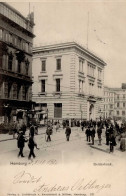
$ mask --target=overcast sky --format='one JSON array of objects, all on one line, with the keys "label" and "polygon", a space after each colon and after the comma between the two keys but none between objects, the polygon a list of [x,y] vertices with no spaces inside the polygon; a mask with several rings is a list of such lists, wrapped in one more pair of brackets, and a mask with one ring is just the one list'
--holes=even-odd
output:
[{"label": "overcast sky", "polygon": [[[87,33],[88,31],[88,48],[104,60],[108,64],[105,68],[105,85],[112,87],[121,87],[121,83],[126,83],[126,0],[122,1],[116,0],[112,1],[106,0],[108,1],[88,1],[78,1],[74,1],[60,0],[51,1],[45,0],[47,1],[36,2],[30,2],[30,7],[28,2],[20,2],[14,3],[10,2],[8,3],[19,11],[26,17],[29,12],[29,6],[32,12],[34,6],[35,23],[34,34],[37,36],[34,40],[34,46],[39,45],[50,43],[69,41],[73,40],[86,47],[87,47]],[[89,19],[89,27],[87,31],[88,21],[88,17]],[[88,16],[89,12],[89,18]]]}]

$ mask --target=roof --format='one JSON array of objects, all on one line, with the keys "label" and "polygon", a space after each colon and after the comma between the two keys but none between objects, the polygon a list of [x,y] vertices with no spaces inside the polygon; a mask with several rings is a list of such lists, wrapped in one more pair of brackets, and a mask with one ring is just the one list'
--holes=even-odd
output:
[{"label": "roof", "polygon": [[[23,19],[28,20],[27,18],[23,16],[20,12],[11,6],[7,3],[3,2],[0,2],[0,3],[4,5],[16,13],[23,18]],[[10,3],[11,3],[11,2],[10,1]]]},{"label": "roof", "polygon": [[54,50],[58,48],[59,49],[66,48],[75,47],[82,51],[86,54],[90,56],[98,61],[105,66],[106,64],[102,59],[89,50],[79,44],[74,41],[70,42],[60,43],[56,44],[58,43],[54,44],[48,44],[44,46],[40,46],[36,47],[33,48],[33,54],[37,52],[37,53],[40,52],[47,50],[52,50],[52,49]]}]

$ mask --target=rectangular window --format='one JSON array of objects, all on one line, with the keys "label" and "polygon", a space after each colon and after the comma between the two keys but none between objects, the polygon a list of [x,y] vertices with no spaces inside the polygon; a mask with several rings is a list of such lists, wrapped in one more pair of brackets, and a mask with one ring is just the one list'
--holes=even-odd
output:
[{"label": "rectangular window", "polygon": [[125,99],[125,94],[123,94],[123,99]]},{"label": "rectangular window", "polygon": [[117,107],[119,107],[119,103],[117,103]]},{"label": "rectangular window", "polygon": [[18,61],[18,65],[17,70],[18,73],[21,73],[21,62]]},{"label": "rectangular window", "polygon": [[46,71],[46,61],[44,60],[42,60],[42,71]]},{"label": "rectangular window", "polygon": [[119,115],[119,111],[117,111],[117,115]]},{"label": "rectangular window", "polygon": [[3,31],[4,30],[0,29],[0,38],[2,41],[3,37]]},{"label": "rectangular window", "polygon": [[15,82],[13,85],[13,99],[17,99],[17,84]]},{"label": "rectangular window", "polygon": [[56,79],[56,92],[59,92],[60,90],[60,79]]},{"label": "rectangular window", "polygon": [[8,81],[8,98],[11,98],[12,87],[12,83],[9,83]]},{"label": "rectangular window", "polygon": [[125,116],[125,111],[122,111],[122,115]]},{"label": "rectangular window", "polygon": [[45,80],[41,80],[41,92],[45,92]]},{"label": "rectangular window", "polygon": [[21,85],[18,84],[17,87],[17,99],[20,99],[21,89]]},{"label": "rectangular window", "polygon": [[117,95],[117,99],[119,99],[119,95]]},{"label": "rectangular window", "polygon": [[0,84],[0,98],[2,98],[2,88],[3,84],[1,82]]},{"label": "rectangular window", "polygon": [[57,64],[56,69],[57,70],[61,70],[61,59],[56,59]]},{"label": "rectangular window", "polygon": [[62,103],[54,103],[54,118],[62,118]]},{"label": "rectangular window", "polygon": [[125,107],[125,103],[123,103],[123,107]]}]

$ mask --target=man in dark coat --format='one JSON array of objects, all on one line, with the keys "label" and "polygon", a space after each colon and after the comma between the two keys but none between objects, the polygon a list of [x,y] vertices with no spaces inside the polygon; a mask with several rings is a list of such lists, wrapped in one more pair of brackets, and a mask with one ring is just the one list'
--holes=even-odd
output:
[{"label": "man in dark coat", "polygon": [[113,134],[111,134],[110,139],[110,152],[114,152],[114,146],[116,146],[116,142],[115,138]]},{"label": "man in dark coat", "polygon": [[34,136],[31,136],[29,139],[28,148],[29,146],[30,152],[28,158],[29,159],[30,159],[32,155],[34,159],[36,157],[34,153],[34,148],[35,146],[37,150],[38,149],[40,148],[37,148],[37,145],[35,141],[34,140]]},{"label": "man in dark coat", "polygon": [[90,132],[90,126],[87,127],[89,128],[87,128],[85,133],[87,137],[87,141],[90,142],[90,134],[91,130]]},{"label": "man in dark coat", "polygon": [[99,141],[99,144],[97,145],[101,145],[101,142],[102,138],[101,137],[102,133],[102,129],[101,125],[100,125],[97,130],[98,137]]},{"label": "man in dark coat", "polygon": [[18,142],[17,140],[17,145],[20,150],[18,156],[19,158],[19,156],[24,157],[23,153],[23,149],[25,145],[25,141],[26,143],[27,141],[23,135],[23,132],[20,132],[18,138],[17,137]]},{"label": "man in dark coat", "polygon": [[92,145],[94,145],[94,139],[96,131],[95,132],[95,127],[93,125],[93,128],[92,128],[90,133],[92,141]]},{"label": "man in dark coat", "polygon": [[66,139],[68,142],[70,137],[71,131],[71,129],[67,124],[65,133],[66,135]]},{"label": "man in dark coat", "polygon": [[52,126],[48,125],[46,132],[47,136],[47,141],[46,139],[47,143],[49,141],[51,141],[52,128],[53,130]]},{"label": "man in dark coat", "polygon": [[33,136],[34,138],[35,132],[35,128],[33,124],[30,126],[30,131],[29,136]]},{"label": "man in dark coat", "polygon": [[106,139],[106,145],[109,145],[110,133],[110,128],[108,127],[106,127],[106,133],[105,131]]}]

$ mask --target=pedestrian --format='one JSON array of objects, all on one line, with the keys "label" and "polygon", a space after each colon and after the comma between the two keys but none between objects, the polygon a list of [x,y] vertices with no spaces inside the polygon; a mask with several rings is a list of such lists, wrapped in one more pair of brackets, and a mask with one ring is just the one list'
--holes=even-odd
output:
[{"label": "pedestrian", "polygon": [[84,121],[81,122],[81,128],[83,132],[84,129]]},{"label": "pedestrian", "polygon": [[85,133],[87,137],[87,141],[90,142],[90,134],[91,130],[90,132],[90,126],[87,127],[89,128],[87,128]]},{"label": "pedestrian", "polygon": [[96,131],[94,125],[92,129],[91,128],[90,136],[91,134],[92,145],[94,145],[94,140]]},{"label": "pedestrian", "polygon": [[46,132],[47,136],[46,142],[51,141],[52,128],[53,130],[52,126],[48,125]]},{"label": "pedestrian", "polygon": [[98,137],[99,143],[98,145],[101,145],[101,143],[102,137],[101,139],[102,131],[102,127],[100,125],[97,130]]},{"label": "pedestrian", "polygon": [[32,155],[34,159],[36,157],[34,153],[34,147],[36,147],[36,149],[40,150],[39,149],[38,147],[37,149],[37,143],[35,142],[34,137],[35,136],[30,136],[28,144],[29,150],[30,148],[30,152],[28,158],[28,159],[32,159],[31,158]]},{"label": "pedestrian", "polygon": [[23,149],[25,145],[25,142],[29,141],[26,139],[25,138],[23,135],[23,132],[21,131],[18,136],[17,141],[18,139],[17,144],[17,145],[20,150],[18,156],[19,158],[19,156],[24,157],[23,153]]},{"label": "pedestrian", "polygon": [[56,133],[58,130],[60,126],[58,121],[56,124]]},{"label": "pedestrian", "polygon": [[66,127],[65,135],[66,133],[66,139],[68,142],[70,137],[71,131],[71,129],[68,124]]},{"label": "pedestrian", "polygon": [[33,124],[31,124],[30,128],[29,137],[32,136],[34,137],[35,132],[35,128]]},{"label": "pedestrian", "polygon": [[17,124],[14,120],[13,124],[12,128],[13,126],[13,138],[15,138],[15,134],[17,133]]},{"label": "pedestrian", "polygon": [[113,134],[111,134],[110,137],[110,153],[113,152],[114,152],[114,146],[116,146],[116,142],[115,138]]},{"label": "pedestrian", "polygon": [[126,149],[126,133],[125,132],[121,134],[120,137],[120,149],[123,153]]},{"label": "pedestrian", "polygon": [[106,139],[106,145],[109,145],[110,133],[110,127],[108,127],[110,126],[106,127],[106,133],[105,131]]},{"label": "pedestrian", "polygon": [[36,136],[37,134],[38,136],[38,125],[36,124],[34,128]]},{"label": "pedestrian", "polygon": [[23,121],[22,127],[23,135],[25,135],[26,129],[27,128],[25,123]]}]

